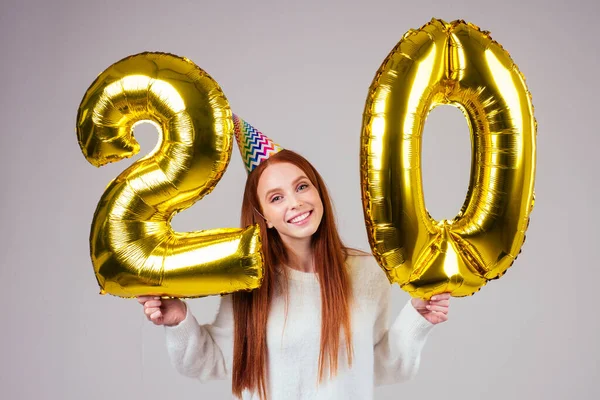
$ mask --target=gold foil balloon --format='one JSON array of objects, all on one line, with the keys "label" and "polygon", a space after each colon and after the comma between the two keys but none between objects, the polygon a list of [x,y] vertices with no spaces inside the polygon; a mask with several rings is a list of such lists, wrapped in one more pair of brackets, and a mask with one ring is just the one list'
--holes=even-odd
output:
[{"label": "gold foil balloon", "polygon": [[[488,280],[500,277],[514,262],[524,241],[533,199],[536,129],[531,98],[521,74],[507,52],[486,33],[474,25],[459,21],[448,23],[435,19],[418,30],[409,31],[389,54],[378,71],[371,86],[365,107],[361,139],[361,177],[364,212],[371,248],[391,282],[396,282],[413,296],[428,299],[436,293],[450,292],[455,296],[471,295],[482,287]],[[422,133],[428,113],[437,105],[453,105],[463,112],[471,129],[472,161],[467,198],[461,210],[453,219],[437,221],[432,219],[426,210],[421,178],[421,157]]]},{"label": "gold foil balloon", "polygon": [[110,183],[100,200],[93,219],[90,238],[92,261],[101,292],[123,297],[150,295],[193,297],[226,293],[259,287],[262,279],[262,255],[258,225],[243,229],[218,229],[188,233],[173,232],[170,222],[175,213],[189,207],[213,189],[225,171],[230,160],[233,136],[233,121],[228,103],[218,84],[206,73],[188,59],[161,53],[143,53],[124,58],[103,71],[87,90],[78,111],[77,130],[79,144],[88,161],[97,167],[132,156],[140,150],[132,134],[133,128],[139,122],[152,122],[160,132],[159,144],[152,152],[129,167]]}]

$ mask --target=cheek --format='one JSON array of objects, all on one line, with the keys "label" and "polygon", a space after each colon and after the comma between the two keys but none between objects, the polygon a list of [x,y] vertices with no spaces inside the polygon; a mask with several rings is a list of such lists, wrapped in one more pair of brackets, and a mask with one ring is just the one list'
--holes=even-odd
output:
[{"label": "cheek", "polygon": [[281,212],[277,206],[272,204],[264,204],[263,206],[264,214],[263,214],[267,220],[272,221],[276,221],[281,218]]},{"label": "cheek", "polygon": [[318,194],[315,197],[314,204],[316,204],[319,209],[323,212],[323,205],[322,200]]},{"label": "cheek", "polygon": [[315,206],[315,210],[317,210],[321,217],[322,217],[324,213],[324,209],[323,204],[319,196],[316,196],[313,202],[313,203]]}]

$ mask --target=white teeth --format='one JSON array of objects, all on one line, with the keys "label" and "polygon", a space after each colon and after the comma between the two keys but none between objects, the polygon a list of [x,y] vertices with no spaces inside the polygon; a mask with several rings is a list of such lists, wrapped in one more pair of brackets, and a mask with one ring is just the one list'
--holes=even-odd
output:
[{"label": "white teeth", "polygon": [[296,223],[301,221],[305,219],[309,216],[310,212],[307,212],[289,221],[292,223]]}]

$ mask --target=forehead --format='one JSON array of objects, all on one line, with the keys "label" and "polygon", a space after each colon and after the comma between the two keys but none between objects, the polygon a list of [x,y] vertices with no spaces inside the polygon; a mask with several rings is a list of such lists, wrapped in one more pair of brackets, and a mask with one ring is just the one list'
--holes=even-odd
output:
[{"label": "forehead", "polygon": [[276,188],[284,188],[291,185],[297,179],[306,174],[300,168],[293,164],[287,163],[275,163],[268,166],[263,172],[259,180],[257,189],[259,194],[261,193],[265,193],[270,190]]}]

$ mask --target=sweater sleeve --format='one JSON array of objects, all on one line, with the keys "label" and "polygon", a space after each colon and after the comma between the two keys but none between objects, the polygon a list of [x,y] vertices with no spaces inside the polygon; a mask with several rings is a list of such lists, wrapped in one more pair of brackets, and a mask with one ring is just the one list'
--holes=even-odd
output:
[{"label": "sweater sleeve", "polygon": [[434,325],[421,316],[412,305],[410,301],[403,308],[393,323],[389,327],[389,314],[391,287],[384,291],[379,301],[377,317],[375,324],[374,335],[375,342],[374,349],[374,363],[375,385],[382,385],[395,383],[412,379],[416,374],[419,367],[421,352],[427,337]]},{"label": "sweater sleeve", "polygon": [[231,295],[222,296],[216,319],[212,324],[200,325],[192,314],[188,306],[186,318],[177,325],[172,327],[165,327],[167,348],[171,361],[179,373],[186,376],[196,378],[203,382],[214,379],[226,379],[230,373],[231,369],[233,350],[233,316]]}]

